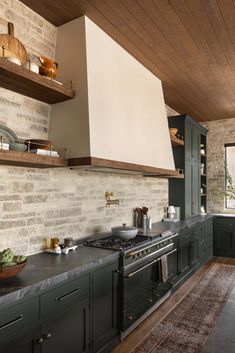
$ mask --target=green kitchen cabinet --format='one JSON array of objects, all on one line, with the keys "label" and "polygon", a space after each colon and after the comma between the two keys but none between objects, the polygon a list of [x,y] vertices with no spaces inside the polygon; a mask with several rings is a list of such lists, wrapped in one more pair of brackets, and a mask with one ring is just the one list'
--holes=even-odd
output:
[{"label": "green kitchen cabinet", "polygon": [[118,301],[118,262],[116,262],[102,266],[93,271],[92,276],[92,287],[91,294],[92,292],[91,305],[91,330],[92,334],[91,343],[91,353],[99,352],[100,353],[111,352],[119,342],[119,330]]},{"label": "green kitchen cabinet", "polygon": [[[178,134],[184,138],[184,146],[173,146],[173,152],[175,167],[184,171],[184,177],[179,179],[175,178],[169,179],[169,204],[179,207],[181,207],[181,219],[187,219],[199,215],[201,212],[201,192],[202,184],[204,185],[203,198],[203,204],[205,207],[206,199],[206,179],[201,173],[201,142],[205,146],[207,130],[187,115],[176,116],[168,117],[169,128],[178,128]],[[204,168],[205,171],[205,160],[203,160]]]},{"label": "green kitchen cabinet", "polygon": [[214,222],[214,228],[213,251],[215,256],[230,257],[232,258],[235,257],[235,218],[231,217],[215,217]]},{"label": "green kitchen cabinet", "polygon": [[190,267],[191,251],[191,243],[190,239],[183,241],[178,243],[178,275],[180,276],[184,275],[188,272],[190,271]]},{"label": "green kitchen cabinet", "polygon": [[39,326],[35,328],[33,328],[29,327],[28,329],[16,336],[14,334],[9,340],[3,341],[0,345],[0,352],[9,353],[41,353],[41,347],[37,340],[39,340],[41,336],[40,328]]},{"label": "green kitchen cabinet", "polygon": [[88,297],[71,306],[72,307],[63,311],[52,317],[48,321],[42,322],[41,335],[42,342],[41,345],[41,353],[62,353],[66,352],[73,353],[89,353],[89,299]]}]

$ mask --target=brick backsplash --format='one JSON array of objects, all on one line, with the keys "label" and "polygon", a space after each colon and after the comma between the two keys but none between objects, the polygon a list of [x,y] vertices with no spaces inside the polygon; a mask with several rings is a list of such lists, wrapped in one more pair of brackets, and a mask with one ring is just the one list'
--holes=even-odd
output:
[{"label": "brick backsplash", "polygon": [[235,210],[225,209],[224,195],[223,197],[225,180],[224,165],[225,158],[224,153],[224,144],[229,143],[235,143],[235,119],[226,119],[207,122],[202,123],[203,126],[208,129],[207,142],[207,194],[208,212],[215,213],[235,213]]},{"label": "brick backsplash", "polygon": [[[0,250],[11,246],[16,253],[31,254],[43,250],[46,237],[57,236],[61,238],[68,236],[76,238],[109,230],[112,226],[124,223],[133,224],[133,210],[140,205],[149,207],[153,221],[159,221],[163,216],[163,209],[168,203],[168,183],[166,179],[145,178],[138,176],[121,175],[109,173],[87,172],[65,169],[51,169],[45,170],[0,166]],[[15,35],[25,46],[31,57],[35,58],[38,54],[54,57],[56,38],[56,28],[29,9],[17,0],[1,0],[0,17],[0,33],[7,33],[7,21],[13,22],[15,26]],[[0,124],[8,126],[21,138],[47,138],[51,106],[0,88]],[[105,207],[106,203],[104,195],[106,191],[113,191],[116,198],[120,198],[120,205],[115,205],[110,208]]]}]

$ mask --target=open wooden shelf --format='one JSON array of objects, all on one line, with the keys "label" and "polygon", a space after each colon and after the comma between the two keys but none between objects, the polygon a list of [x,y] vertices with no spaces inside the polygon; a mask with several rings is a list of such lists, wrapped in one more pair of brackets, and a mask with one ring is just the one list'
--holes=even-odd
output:
[{"label": "open wooden shelf", "polygon": [[206,174],[201,174],[201,176],[206,177]]},{"label": "open wooden shelf", "polygon": [[170,135],[171,142],[172,146],[176,147],[177,146],[184,146],[184,141],[174,136]]},{"label": "open wooden shelf", "polygon": [[200,195],[202,196],[200,197],[205,196],[207,195],[204,193]]},{"label": "open wooden shelf", "polygon": [[40,155],[35,154],[26,152],[10,151],[0,150],[0,165],[5,165],[18,166],[25,167],[42,168],[65,167],[67,167],[68,163],[67,159],[58,157],[55,157]]},{"label": "open wooden shelf", "polygon": [[67,87],[47,78],[33,72],[21,66],[11,62],[4,58],[0,58],[0,86],[4,88],[46,103],[52,104],[68,100],[74,98],[75,94],[71,87]]},{"label": "open wooden shelf", "polygon": [[207,155],[205,154],[201,154],[201,157],[207,157]]}]

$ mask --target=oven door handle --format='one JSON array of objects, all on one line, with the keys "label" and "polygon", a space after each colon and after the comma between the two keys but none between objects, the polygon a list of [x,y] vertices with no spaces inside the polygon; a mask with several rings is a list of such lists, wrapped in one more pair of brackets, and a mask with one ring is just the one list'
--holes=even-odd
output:
[{"label": "oven door handle", "polygon": [[151,262],[137,270],[125,276],[125,278],[130,278],[132,277],[143,270],[144,269],[159,261],[160,261],[160,257],[159,259],[155,259],[155,260]]},{"label": "oven door handle", "polygon": [[175,249],[171,251],[166,254],[167,256],[173,253],[177,252],[177,249]]}]

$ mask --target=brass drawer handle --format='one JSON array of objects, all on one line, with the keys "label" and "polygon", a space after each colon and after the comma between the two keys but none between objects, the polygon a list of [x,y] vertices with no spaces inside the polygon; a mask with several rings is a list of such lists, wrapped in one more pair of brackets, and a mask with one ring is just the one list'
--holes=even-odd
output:
[{"label": "brass drawer handle", "polygon": [[80,288],[78,288],[74,290],[58,298],[55,298],[55,301],[61,301],[68,298],[69,297],[76,293],[80,291]]},{"label": "brass drawer handle", "polygon": [[2,330],[13,325],[18,322],[22,320],[23,319],[23,315],[22,313],[19,317],[1,326],[0,325],[0,330]]}]

